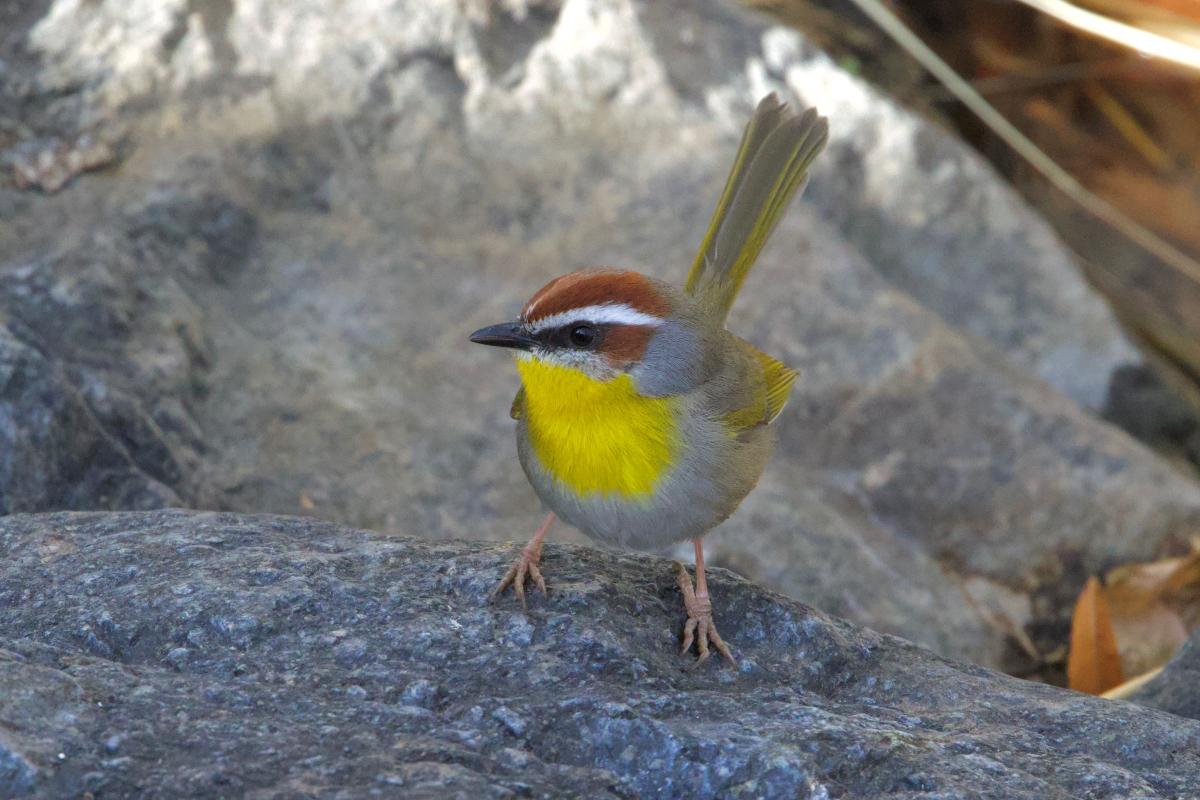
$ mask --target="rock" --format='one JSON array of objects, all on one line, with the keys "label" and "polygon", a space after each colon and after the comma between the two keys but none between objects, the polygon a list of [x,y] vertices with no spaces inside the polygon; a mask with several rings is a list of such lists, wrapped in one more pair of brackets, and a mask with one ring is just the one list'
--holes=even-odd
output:
[{"label": "rock", "polygon": [[1112,376],[1110,396],[1104,411],[1105,418],[1189,469],[1200,468],[1200,419],[1193,408],[1158,374],[1146,366],[1128,366],[1117,370]]},{"label": "rock", "polygon": [[15,324],[0,324],[0,454],[0,513],[49,508],[152,508],[179,502],[171,489],[140,470],[129,452],[94,416],[78,388],[64,372],[62,367],[19,336]]},{"label": "rock", "polygon": [[112,165],[118,159],[115,145],[102,141],[95,141],[85,133],[72,142],[65,142],[55,139],[48,141],[23,142],[9,158],[0,160],[0,165],[10,168],[17,189],[27,189],[36,188],[49,193],[60,191],[80,174]]},{"label": "rock", "polygon": [[1129,698],[1133,702],[1192,719],[1200,719],[1200,649],[1197,645],[1200,633],[1193,632],[1191,637],[1166,666],[1162,672]]},{"label": "rock", "polygon": [[[41,78],[47,89],[87,86],[91,116],[106,117],[147,96],[168,100],[199,91],[223,106],[233,100],[237,122],[275,132],[287,124],[277,113],[297,113],[307,120],[362,116],[381,97],[394,107],[442,105],[447,88],[461,95],[463,125],[473,140],[512,149],[534,129],[578,131],[599,113],[622,123],[697,127],[696,112],[714,117],[725,136],[739,133],[754,99],[770,90],[790,90],[831,117],[834,134],[829,151],[819,164],[812,194],[825,216],[891,280],[952,324],[983,337],[1083,404],[1098,411],[1105,401],[1108,377],[1117,366],[1140,359],[1105,305],[1079,274],[1070,255],[1043,221],[963,143],[887,100],[787,29],[714,1],[702,3],[580,0],[479,5],[475,13],[459,4],[357,2],[332,21],[327,0],[292,3],[286,15],[250,4],[151,2],[134,18],[126,4],[58,0],[31,32],[30,43],[46,59]],[[420,98],[397,96],[414,88],[394,64],[427,59],[417,72],[451,61],[458,85],[419,88]],[[231,85],[213,88],[216,77],[242,85],[257,82],[282,112],[246,114],[255,101],[234,99]],[[438,113],[385,132],[407,142],[434,134],[444,118]],[[305,57],[298,57],[293,42],[306,41]],[[165,57],[154,57],[163,42],[171,42]],[[696,41],[707,45],[697,59]]]},{"label": "rock", "polygon": [[[720,797],[1178,797],[1191,793],[1200,763],[1200,723],[1024,681],[942,659],[919,647],[833,619],[718,569],[711,572],[718,622],[742,660],[737,673],[712,662],[690,671],[676,653],[682,605],[665,559],[550,543],[544,556],[551,595],[536,598],[526,618],[511,597],[491,607],[485,598],[511,555],[508,547],[380,535],[301,518],[161,511],[157,512],[18,515],[0,519],[0,782],[3,797],[146,794],[180,797],[362,796],[375,791],[413,797],[477,796]],[[83,642],[90,631],[109,644],[111,656],[95,656]],[[180,648],[191,653],[175,666],[166,658]]]},{"label": "rock", "polygon": [[[177,506],[303,514],[430,538],[525,538],[540,512],[516,462],[507,413],[516,379],[503,357],[465,344],[470,329],[510,316],[549,277],[587,263],[629,264],[678,280],[701,236],[750,105],[768,88],[799,94],[833,114],[834,140],[808,196],[783,223],[733,316],[732,328],[805,371],[780,427],[782,444],[757,493],[709,542],[712,561],[858,622],[996,667],[1030,667],[1015,643],[1031,630],[1047,651],[1063,641],[1071,601],[1084,575],[1116,561],[1145,559],[1185,538],[1200,516],[1200,490],[1133,441],[1079,409],[1097,404],[1114,366],[1133,357],[1121,333],[1040,222],[969,152],[845,74],[794,34],[716,0],[688,3],[581,0],[497,4],[354,2],[333,13],[325,2],[264,3],[54,1],[23,40],[37,59],[20,62],[37,96],[71,98],[75,128],[127,130],[123,163],[47,197],[0,190],[0,319],[38,355],[37,377],[76,405],[49,415],[48,446],[20,440],[0,469],[6,511]],[[0,384],[0,428],[16,441],[39,420],[40,404],[11,398],[14,384]],[[255,621],[230,617],[225,636],[252,637]],[[97,634],[92,653],[113,646]],[[127,488],[101,492],[102,478]]]},{"label": "rock", "polygon": [[841,132],[817,166],[811,200],[886,279],[956,328],[983,339],[1085,407],[1097,411],[1105,405],[1113,371],[1141,360],[1104,302],[1082,278],[1074,259],[1046,222],[966,144],[891,102],[883,102],[872,88],[804,47],[794,35],[777,29],[764,33],[762,62],[749,64],[751,75],[761,74],[767,87],[779,81],[834,120]]},{"label": "rock", "polygon": [[252,223],[236,208],[202,200],[170,206],[168,220],[159,204],[147,203],[132,218],[109,220],[95,229],[61,234],[58,248],[3,264],[0,285],[0,453],[0,513],[57,509],[132,509],[207,502],[198,469],[206,446],[188,404],[203,393],[209,358],[205,315],[183,288],[192,280],[220,280],[219,270],[239,256],[253,237]]}]

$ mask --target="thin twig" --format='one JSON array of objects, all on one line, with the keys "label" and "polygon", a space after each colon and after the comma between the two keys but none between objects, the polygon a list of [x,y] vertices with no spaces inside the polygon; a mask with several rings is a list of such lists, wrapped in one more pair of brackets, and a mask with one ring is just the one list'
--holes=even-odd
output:
[{"label": "thin twig", "polygon": [[1161,666],[1130,679],[1100,694],[1100,697],[1113,700],[1126,699],[1135,692],[1157,676],[1163,671],[1164,667]]}]

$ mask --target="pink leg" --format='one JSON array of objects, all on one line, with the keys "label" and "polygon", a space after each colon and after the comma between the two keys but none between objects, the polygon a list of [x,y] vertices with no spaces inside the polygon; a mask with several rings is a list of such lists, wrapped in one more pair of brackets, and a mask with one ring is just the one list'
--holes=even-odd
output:
[{"label": "pink leg", "polygon": [[683,595],[688,618],[685,626],[681,654],[685,654],[694,641],[699,655],[697,665],[708,659],[711,654],[709,647],[710,642],[736,669],[737,663],[729,648],[719,635],[712,617],[712,608],[708,593],[704,564],[704,557],[701,537],[693,540],[695,550],[696,572],[695,590],[685,567],[677,561],[674,565],[678,584]]},{"label": "pink leg", "polygon": [[545,582],[538,565],[540,560],[544,538],[555,519],[555,515],[552,511],[545,518],[530,541],[523,548],[521,553],[511,566],[490,596],[489,602],[494,601],[511,585],[527,612],[524,584],[527,576],[544,595],[547,591]]},{"label": "pink leg", "polygon": [[708,595],[704,563],[704,553],[702,539],[698,537],[693,539],[696,570],[695,593],[697,599],[704,600],[708,599]]}]

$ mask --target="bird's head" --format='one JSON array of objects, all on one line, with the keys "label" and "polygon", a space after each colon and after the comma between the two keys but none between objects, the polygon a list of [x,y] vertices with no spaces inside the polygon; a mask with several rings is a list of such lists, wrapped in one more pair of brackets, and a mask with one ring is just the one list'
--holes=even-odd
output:
[{"label": "bird's head", "polygon": [[680,379],[694,371],[700,347],[700,334],[692,303],[673,287],[632,271],[609,269],[589,269],[573,272],[550,281],[527,302],[517,320],[476,330],[469,338],[475,343],[518,349],[529,357],[582,372],[597,380],[608,380],[626,372],[649,394],[664,394],[679,390]]}]

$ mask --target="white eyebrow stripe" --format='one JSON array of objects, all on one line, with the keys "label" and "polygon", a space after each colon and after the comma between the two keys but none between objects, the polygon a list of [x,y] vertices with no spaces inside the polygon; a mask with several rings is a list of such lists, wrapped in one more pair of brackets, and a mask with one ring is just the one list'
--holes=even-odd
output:
[{"label": "white eyebrow stripe", "polygon": [[530,324],[530,330],[535,333],[554,328],[578,321],[583,321],[600,324],[619,324],[660,327],[665,321],[660,317],[645,313],[623,303],[605,303],[592,305],[553,314]]}]

